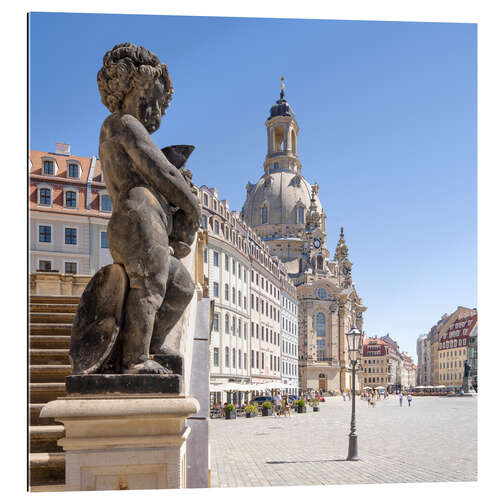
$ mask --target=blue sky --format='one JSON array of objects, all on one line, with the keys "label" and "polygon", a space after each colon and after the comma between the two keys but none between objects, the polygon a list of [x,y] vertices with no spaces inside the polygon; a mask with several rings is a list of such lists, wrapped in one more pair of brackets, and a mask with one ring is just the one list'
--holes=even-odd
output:
[{"label": "blue sky", "polygon": [[56,141],[70,142],[72,153],[85,156],[97,154],[99,127],[108,112],[100,102],[95,78],[105,52],[121,41],[130,41],[151,49],[168,65],[176,92],[159,131],[152,136],[159,146],[187,143],[197,146],[189,162],[196,183],[216,187],[233,209],[240,209],[244,201],[246,182],[259,179],[266,150],[265,122],[270,108],[279,95],[279,76],[286,76],[286,94],[300,127],[298,150],[306,179],[320,184],[320,199],[327,214],[328,244],[332,254],[342,224],[353,264],[353,278],[366,306],[365,329],[368,336],[388,333],[413,355],[417,336],[428,331],[444,312],[450,313],[459,305],[475,307],[477,294],[476,261],[477,176],[476,171],[476,26],[472,24],[218,18],[34,13],[31,17],[30,148],[37,150],[54,150]]}]

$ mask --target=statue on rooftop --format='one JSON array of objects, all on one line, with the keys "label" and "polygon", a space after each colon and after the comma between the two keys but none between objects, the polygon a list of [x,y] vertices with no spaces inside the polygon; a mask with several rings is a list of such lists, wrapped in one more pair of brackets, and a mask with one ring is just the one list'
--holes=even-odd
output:
[{"label": "statue on rooftop", "polygon": [[194,146],[171,146],[160,150],[149,136],[158,129],[174,92],[167,66],[154,54],[142,47],[122,42],[105,54],[97,79],[102,101],[111,113],[103,122],[100,134],[99,155],[113,211],[107,229],[109,247],[114,263],[97,272],[82,295],[73,326],[70,351],[74,374],[107,373],[138,374],[172,374],[172,365],[159,362],[162,355],[166,359],[182,358],[182,354],[164,346],[165,338],[179,320],[194,294],[194,282],[180,259],[188,255],[201,221],[200,205],[191,182],[191,173],[183,167]]}]

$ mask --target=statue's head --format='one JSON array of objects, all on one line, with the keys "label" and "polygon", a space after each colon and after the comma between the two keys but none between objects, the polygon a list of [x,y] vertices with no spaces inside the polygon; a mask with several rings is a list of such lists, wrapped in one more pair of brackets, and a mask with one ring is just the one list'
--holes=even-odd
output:
[{"label": "statue's head", "polygon": [[167,66],[161,63],[158,57],[143,47],[128,42],[117,45],[103,56],[103,67],[98,71],[97,82],[103,104],[113,113],[125,112],[134,115],[145,127],[150,134],[160,127],[162,117],[169,104],[174,91]]}]

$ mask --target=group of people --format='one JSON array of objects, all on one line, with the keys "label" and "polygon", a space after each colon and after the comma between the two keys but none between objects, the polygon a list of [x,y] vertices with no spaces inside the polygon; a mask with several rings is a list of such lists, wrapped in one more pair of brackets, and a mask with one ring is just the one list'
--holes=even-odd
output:
[{"label": "group of people", "polygon": [[273,398],[273,403],[275,411],[275,416],[282,416],[280,415],[287,416],[291,417],[291,405],[288,397],[282,398],[279,390]]}]

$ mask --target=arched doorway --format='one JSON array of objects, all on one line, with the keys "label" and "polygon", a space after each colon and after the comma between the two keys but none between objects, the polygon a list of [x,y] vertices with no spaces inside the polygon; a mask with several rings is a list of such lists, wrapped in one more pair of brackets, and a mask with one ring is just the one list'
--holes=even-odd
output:
[{"label": "arched doorway", "polygon": [[327,380],[328,380],[326,375],[322,373],[321,372],[318,376],[318,386],[320,391],[327,391]]}]

